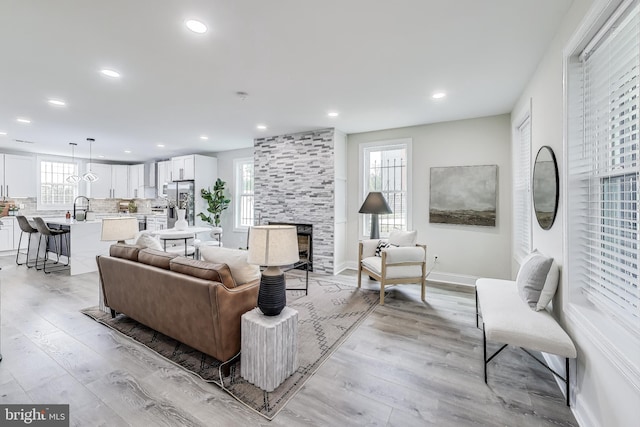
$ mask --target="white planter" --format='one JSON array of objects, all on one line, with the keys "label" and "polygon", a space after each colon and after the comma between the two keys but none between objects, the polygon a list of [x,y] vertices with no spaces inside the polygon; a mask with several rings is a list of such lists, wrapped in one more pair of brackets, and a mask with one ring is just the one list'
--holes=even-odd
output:
[{"label": "white planter", "polygon": [[224,232],[223,231],[222,227],[214,227],[216,226],[212,227],[212,232],[211,230],[210,234],[212,237],[216,237],[216,235],[220,235]]}]

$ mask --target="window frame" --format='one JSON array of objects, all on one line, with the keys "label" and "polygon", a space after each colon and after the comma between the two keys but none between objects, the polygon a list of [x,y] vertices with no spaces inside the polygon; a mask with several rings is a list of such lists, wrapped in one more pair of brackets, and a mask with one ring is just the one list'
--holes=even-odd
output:
[{"label": "window frame", "polygon": [[[367,180],[368,167],[365,163],[365,153],[372,150],[379,150],[404,148],[406,152],[406,217],[405,221],[407,230],[413,230],[412,214],[412,138],[399,138],[401,139],[383,140],[361,143],[359,145],[359,199],[358,208],[362,205],[368,192],[368,178]],[[368,239],[370,231],[367,226],[367,222],[368,215],[358,214],[358,226],[360,239]],[[381,239],[389,236],[381,231],[380,235]]]},{"label": "window frame", "polygon": [[[532,130],[531,99],[525,111],[515,115],[518,119],[512,123],[512,168],[513,172],[512,177],[513,181],[512,186],[512,257],[520,265],[524,259],[532,251],[532,243],[533,237],[532,232],[533,226],[532,203]],[[529,131],[529,137],[524,152],[516,149],[522,148],[522,127],[528,123]],[[518,201],[519,193],[524,190],[527,195],[524,201],[523,206],[519,206]],[[526,234],[526,241],[517,241],[521,234]],[[519,218],[523,218],[524,222],[521,224],[517,223]],[[524,210],[519,213],[519,209]]]},{"label": "window frame", "polygon": [[[82,164],[78,161],[71,161],[71,159],[64,157],[54,156],[36,155],[37,186],[36,209],[39,211],[69,211],[73,204],[73,200],[68,203],[58,203],[54,204],[44,203],[44,199],[42,196],[42,163],[45,162],[71,164],[75,165],[76,170],[76,174],[80,174]],[[85,183],[82,181],[76,184],[65,184],[74,188],[73,195],[73,199],[82,194],[81,187]]]},{"label": "window frame", "polygon": [[[242,166],[246,164],[251,164],[254,169],[254,187],[251,195],[255,196],[255,163],[253,157],[245,157],[239,158],[233,160],[235,202],[234,203],[234,231],[243,232],[247,231],[250,226],[241,224],[241,201],[242,197],[245,193],[242,191],[243,187]],[[253,216],[255,222],[255,203],[254,205]]]}]

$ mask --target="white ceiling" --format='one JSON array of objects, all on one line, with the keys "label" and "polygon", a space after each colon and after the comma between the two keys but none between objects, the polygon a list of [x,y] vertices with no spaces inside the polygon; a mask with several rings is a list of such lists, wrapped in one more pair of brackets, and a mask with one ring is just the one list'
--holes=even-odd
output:
[{"label": "white ceiling", "polygon": [[[93,156],[104,155],[106,160],[135,162],[194,152],[212,152],[253,146],[253,138],[330,127],[350,133],[509,113],[551,40],[572,0],[194,0],[190,1],[168,0],[1,0],[0,5],[0,133],[0,149],[70,155],[69,142],[77,142],[76,157],[89,157],[86,137],[94,137]],[[183,24],[190,17],[206,22],[210,30],[202,36],[191,32]],[[120,79],[108,79],[99,73],[100,68],[114,68],[122,74]],[[441,89],[449,94],[445,99],[433,101],[430,94]],[[59,108],[46,103],[49,98],[63,99],[68,105]],[[32,124],[18,124],[15,117],[28,117]],[[331,109],[340,112],[339,118],[326,117]],[[250,95],[242,101],[235,92],[245,91]],[[269,126],[265,132],[255,129],[260,122]],[[31,145],[14,140],[33,141]]]}]

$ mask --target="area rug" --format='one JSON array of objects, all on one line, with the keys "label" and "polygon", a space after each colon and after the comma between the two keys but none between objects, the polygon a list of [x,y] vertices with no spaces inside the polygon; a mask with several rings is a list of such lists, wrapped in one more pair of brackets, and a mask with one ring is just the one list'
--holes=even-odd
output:
[{"label": "area rug", "polygon": [[[302,291],[287,291],[287,305],[298,311],[298,354],[299,366],[297,371],[272,392],[265,392],[242,378],[241,371],[240,356],[233,360],[229,376],[221,377],[220,362],[213,358],[145,326],[126,316],[121,314],[112,319],[110,315],[94,307],[81,310],[84,314],[142,344],[174,363],[204,380],[216,384],[242,403],[270,420],[275,416],[324,362],[377,305],[379,297],[377,292],[360,289],[337,282],[326,276],[310,274],[308,296]],[[304,288],[304,277],[287,275],[287,286],[291,288]]]}]

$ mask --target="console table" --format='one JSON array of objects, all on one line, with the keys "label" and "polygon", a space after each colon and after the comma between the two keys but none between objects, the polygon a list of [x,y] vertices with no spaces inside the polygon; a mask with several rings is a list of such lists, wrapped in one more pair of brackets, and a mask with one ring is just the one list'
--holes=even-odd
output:
[{"label": "console table", "polygon": [[258,307],[241,316],[241,377],[267,392],[271,392],[276,388],[287,378],[296,371],[298,364],[298,311],[286,306],[278,316],[264,316]]}]

